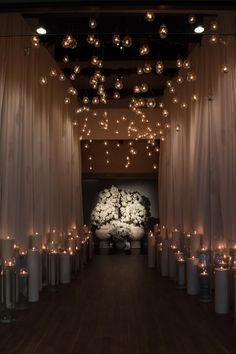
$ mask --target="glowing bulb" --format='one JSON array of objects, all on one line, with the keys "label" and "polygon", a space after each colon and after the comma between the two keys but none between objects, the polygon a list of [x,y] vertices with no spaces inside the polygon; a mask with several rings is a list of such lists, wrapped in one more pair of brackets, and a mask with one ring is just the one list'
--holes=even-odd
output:
[{"label": "glowing bulb", "polygon": [[178,124],[177,124],[175,130],[176,128],[176,130],[178,133],[180,129],[180,125]]},{"label": "glowing bulb", "polygon": [[215,35],[211,35],[209,39],[209,42],[212,44],[216,44],[218,41],[218,37]]},{"label": "glowing bulb", "polygon": [[83,96],[83,102],[84,104],[88,104],[89,103],[89,99],[86,95],[84,98]]},{"label": "glowing bulb", "polygon": [[178,103],[178,98],[177,97],[173,97],[172,101],[175,105],[176,104]]},{"label": "glowing bulb", "polygon": [[156,102],[154,98],[150,98],[147,100],[147,104],[146,104],[148,108],[152,108],[151,109],[155,108],[156,104]]},{"label": "glowing bulb", "polygon": [[179,75],[176,80],[176,81],[178,84],[182,84],[183,82],[183,77]]},{"label": "glowing bulb", "polygon": [[183,63],[183,68],[186,69],[190,69],[190,61],[189,60],[185,60]]},{"label": "glowing bulb", "polygon": [[31,40],[32,44],[33,47],[38,48],[40,47],[40,41],[38,36],[32,36]]},{"label": "glowing bulb", "polygon": [[68,55],[65,55],[62,60],[63,60],[64,63],[68,63],[69,62],[69,58]]},{"label": "glowing bulb", "polygon": [[160,26],[159,30],[159,34],[160,38],[165,39],[167,37],[168,33],[168,27],[167,29],[166,24],[165,26],[164,24]]},{"label": "glowing bulb", "polygon": [[168,117],[169,113],[168,110],[164,109],[163,109],[162,113],[163,117]]},{"label": "glowing bulb", "polygon": [[94,19],[90,19],[89,22],[89,26],[91,29],[95,29],[97,25],[96,20]]},{"label": "glowing bulb", "polygon": [[188,72],[187,75],[187,81],[190,82],[195,81],[197,78],[196,74],[193,72]]},{"label": "glowing bulb", "polygon": [[198,97],[197,94],[194,94],[191,96],[191,100],[194,102],[198,101]]},{"label": "glowing bulb", "polygon": [[112,41],[114,44],[119,45],[121,41],[120,35],[118,34],[114,34]]},{"label": "glowing bulb", "polygon": [[42,86],[47,84],[47,77],[45,76],[41,76],[39,82],[40,82],[40,86],[41,84]]},{"label": "glowing bulb", "polygon": [[127,48],[131,46],[132,44],[132,39],[128,34],[127,37],[126,35],[122,41],[123,46]]},{"label": "glowing bulb", "polygon": [[65,105],[66,104],[70,104],[70,98],[69,97],[65,97],[64,100]]},{"label": "glowing bulb", "polygon": [[65,75],[62,73],[60,73],[59,76],[59,81],[65,81],[66,79]]},{"label": "glowing bulb", "polygon": [[194,24],[196,21],[196,19],[195,15],[190,15],[189,14],[188,19],[189,24]]},{"label": "glowing bulb", "polygon": [[137,73],[138,75],[142,75],[143,74],[143,70],[142,67],[138,67],[137,69]]},{"label": "glowing bulb", "polygon": [[163,72],[163,70],[164,66],[162,61],[157,61],[156,64],[156,73],[158,74],[162,74]]},{"label": "glowing bulb", "polygon": [[150,50],[148,45],[146,44],[144,44],[144,45],[140,47],[139,52],[140,55],[147,55],[148,54]]},{"label": "glowing bulb", "polygon": [[86,39],[87,43],[93,45],[95,43],[96,39],[93,33],[89,33],[91,34],[88,34]]},{"label": "glowing bulb", "polygon": [[183,63],[182,59],[177,59],[176,64],[177,67],[180,68],[183,66]]},{"label": "glowing bulb", "polygon": [[152,68],[151,64],[145,63],[143,67],[143,72],[147,74],[151,73],[152,69]]},{"label": "glowing bulb", "polygon": [[56,69],[52,68],[50,71],[50,76],[53,78],[57,76],[57,72]]},{"label": "glowing bulb", "polygon": [[113,99],[119,99],[120,97],[120,93],[117,91],[115,92],[113,97],[115,98]]},{"label": "glowing bulb", "polygon": [[157,164],[153,164],[152,167],[154,170],[157,170]]},{"label": "glowing bulb", "polygon": [[79,65],[75,65],[73,69],[74,71],[74,73],[78,74],[80,71],[80,66]]},{"label": "glowing bulb", "polygon": [[210,24],[210,30],[212,31],[216,31],[218,28],[218,23],[216,21],[212,21]]},{"label": "glowing bulb", "polygon": [[70,76],[70,80],[74,81],[76,78],[75,72],[74,74],[73,72]]},{"label": "glowing bulb", "polygon": [[226,73],[225,74],[229,72],[229,67],[225,64],[224,64],[221,69],[222,73]]},{"label": "glowing bulb", "polygon": [[117,78],[115,83],[115,87],[117,90],[121,90],[123,88],[123,84],[121,80]]},{"label": "glowing bulb", "polygon": [[182,102],[181,104],[181,108],[186,109],[187,107],[187,106],[186,102]]},{"label": "glowing bulb", "polygon": [[146,83],[142,83],[140,87],[140,90],[143,92],[147,92],[149,89],[148,85]]},{"label": "glowing bulb", "polygon": [[155,14],[153,12],[149,11],[147,11],[145,15],[145,19],[149,22],[153,22],[155,18]]}]

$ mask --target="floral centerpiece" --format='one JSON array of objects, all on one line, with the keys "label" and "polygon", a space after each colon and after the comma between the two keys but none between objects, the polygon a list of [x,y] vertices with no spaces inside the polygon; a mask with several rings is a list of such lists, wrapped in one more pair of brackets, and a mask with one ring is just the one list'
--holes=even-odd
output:
[{"label": "floral centerpiece", "polygon": [[99,193],[98,201],[91,214],[92,225],[98,230],[106,227],[107,237],[112,237],[115,242],[120,242],[125,240],[129,235],[132,239],[132,231],[135,228],[141,230],[141,237],[144,233],[144,228],[148,212],[144,198],[139,192],[128,190],[121,190],[114,186],[109,189],[105,189]]}]

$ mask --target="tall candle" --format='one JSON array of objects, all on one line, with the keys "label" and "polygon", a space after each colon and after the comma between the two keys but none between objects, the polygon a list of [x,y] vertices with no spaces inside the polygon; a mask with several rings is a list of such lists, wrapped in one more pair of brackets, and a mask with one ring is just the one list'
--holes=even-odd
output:
[{"label": "tall candle", "polygon": [[29,249],[28,252],[28,259],[29,279],[29,301],[31,302],[35,302],[39,300],[39,251],[35,249]]},{"label": "tall candle", "polygon": [[29,247],[30,249],[35,248],[39,250],[40,252],[42,248],[42,235],[41,235],[36,232],[35,234],[31,235],[29,235]]},{"label": "tall candle", "polygon": [[156,243],[155,238],[152,232],[150,232],[148,236],[148,267],[153,268],[155,268],[155,257]]},{"label": "tall candle", "polygon": [[5,238],[0,240],[1,249],[0,247],[1,252],[1,256],[2,260],[10,259],[10,258],[14,257],[14,247],[15,239],[9,236],[8,236]]},{"label": "tall candle", "polygon": [[65,284],[70,283],[70,257],[68,253],[69,252],[63,251],[65,252],[60,253],[60,282],[61,284]]},{"label": "tall candle", "polygon": [[176,256],[177,250],[175,246],[174,246],[170,248],[169,251],[168,259],[169,263],[169,276],[172,280],[175,276],[176,270],[176,260],[177,260]]},{"label": "tall candle", "polygon": [[168,249],[169,241],[167,240],[163,240],[162,245],[161,262],[161,275],[164,276],[168,276]]},{"label": "tall candle", "polygon": [[180,289],[185,288],[186,284],[186,275],[185,277],[186,264],[185,260],[181,258],[182,259],[178,259],[176,263],[177,265],[177,287]]},{"label": "tall candle", "polygon": [[229,269],[226,269],[221,267],[215,269],[215,312],[221,314],[225,314],[229,312],[230,307],[229,305],[230,303],[229,298],[230,300],[229,293]]},{"label": "tall candle", "polygon": [[209,273],[205,270],[204,270],[200,273],[199,277],[200,293],[200,301],[206,303],[210,302],[211,300],[211,294],[210,281],[210,277]]},{"label": "tall candle", "polygon": [[201,246],[201,235],[196,233],[196,232],[192,234],[191,233],[190,240],[190,254],[191,258],[193,256],[197,257],[198,255],[199,250],[200,252]]},{"label": "tall candle", "polygon": [[16,276],[15,261],[13,258],[4,261],[4,264],[2,272],[2,286],[3,284],[2,291],[2,296],[3,304],[1,314],[1,322],[4,323],[9,323],[13,321],[15,317],[15,312],[14,314],[16,302]]},{"label": "tall candle", "polygon": [[156,267],[159,269],[161,265],[161,257],[162,247],[162,243],[157,243],[156,248]]},{"label": "tall candle", "polygon": [[199,259],[193,256],[193,257],[187,259],[187,293],[190,295],[197,295],[199,292],[199,286],[198,271],[198,267]]},{"label": "tall candle", "polygon": [[161,241],[166,240],[166,234],[167,230],[166,230],[165,226],[162,226],[160,234],[161,234],[161,238],[163,240]]},{"label": "tall candle", "polygon": [[180,248],[180,231],[179,231],[176,229],[172,231],[172,243],[176,248]]},{"label": "tall candle", "polygon": [[49,269],[48,267],[49,275],[49,284],[51,287],[50,289],[54,290],[59,284],[59,262],[58,253],[55,251],[49,253]]}]

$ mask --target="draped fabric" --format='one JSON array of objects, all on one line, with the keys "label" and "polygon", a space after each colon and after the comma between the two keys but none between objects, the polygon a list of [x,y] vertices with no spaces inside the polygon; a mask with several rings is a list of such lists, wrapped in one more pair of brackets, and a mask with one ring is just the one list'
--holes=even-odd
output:
[{"label": "draped fabric", "polygon": [[[72,123],[75,106],[75,101],[68,105],[63,102],[69,86],[67,81],[61,82],[56,78],[50,78],[49,74],[50,68],[55,68],[59,71],[53,59],[45,48],[32,48],[30,36],[20,36],[21,33],[26,33],[28,29],[23,19],[16,15],[1,15],[0,62],[0,182],[1,189],[0,210],[0,236],[5,237],[9,234],[14,235],[22,246],[27,246],[27,235],[33,232],[38,232],[45,235],[48,230],[54,228],[60,232],[66,232],[73,226],[77,225],[81,230],[83,223],[81,185],[81,169],[80,144]],[[43,86],[39,84],[40,75],[46,75],[48,79],[47,85]],[[4,37],[8,30],[18,34],[19,36]]]},{"label": "draped fabric", "polygon": [[[236,37],[232,35],[225,35],[218,38],[218,42],[214,44],[209,43],[209,35],[203,38],[201,44],[194,48],[189,58],[191,65],[190,71],[194,71],[197,75],[197,80],[192,83],[185,81],[181,86],[173,82],[176,89],[175,95],[179,101],[177,105],[172,102],[173,95],[166,91],[164,101],[165,107],[169,110],[171,127],[166,134],[166,141],[161,142],[159,180],[159,198],[161,223],[170,229],[177,228],[188,233],[196,230],[204,235],[204,245],[213,248],[217,247],[221,244],[227,246],[233,246],[236,242],[236,220],[235,216],[236,206],[236,63]],[[230,21],[227,17],[219,20],[223,32],[222,24],[236,24],[235,20]],[[225,64],[229,67],[229,73],[223,73],[221,67]],[[191,100],[191,94],[198,94],[198,99],[197,103]],[[182,69],[179,74],[186,78],[186,70]],[[180,107],[184,101],[189,105],[186,109]],[[235,28],[231,28],[227,33],[235,33]],[[181,130],[176,131],[177,124]]]}]

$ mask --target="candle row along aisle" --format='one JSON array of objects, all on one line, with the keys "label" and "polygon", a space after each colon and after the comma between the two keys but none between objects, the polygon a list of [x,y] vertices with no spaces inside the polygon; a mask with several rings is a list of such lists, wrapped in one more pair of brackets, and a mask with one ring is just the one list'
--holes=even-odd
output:
[{"label": "candle row along aisle", "polygon": [[186,289],[187,295],[198,295],[200,301],[206,303],[214,301],[214,308],[216,313],[221,314],[231,313],[233,316],[236,311],[236,245],[228,249],[220,245],[212,251],[203,246],[203,236],[199,234],[195,231],[189,234],[180,232],[176,229],[170,230],[164,227],[159,228],[156,224],[154,229],[148,233],[148,267],[157,269],[163,277],[169,277],[176,285],[177,289]]},{"label": "candle row along aisle", "polygon": [[16,310],[24,310],[28,308],[30,302],[39,302],[40,292],[43,288],[53,291],[58,291],[60,285],[69,284],[73,278],[78,276],[85,266],[93,257],[93,241],[91,233],[86,227],[82,238],[75,234],[75,230],[66,237],[63,238],[54,230],[47,235],[47,244],[43,244],[41,235],[37,233],[29,236],[29,246],[27,250],[19,251],[19,247],[17,246],[13,237],[9,237],[0,240],[1,246],[0,251],[1,259],[1,271],[0,288],[1,304],[0,321],[3,323],[9,323],[15,320],[16,316]]}]

